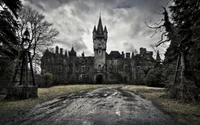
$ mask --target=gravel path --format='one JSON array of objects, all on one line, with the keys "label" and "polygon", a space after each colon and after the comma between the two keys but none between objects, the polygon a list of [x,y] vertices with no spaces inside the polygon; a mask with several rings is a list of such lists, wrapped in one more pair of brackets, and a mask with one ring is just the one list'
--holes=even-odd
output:
[{"label": "gravel path", "polygon": [[137,95],[131,92],[123,91],[116,87],[103,87],[105,88],[100,88],[93,90],[87,91],[83,91],[65,96],[43,103],[32,108],[28,110],[22,111],[9,116],[5,116],[0,118],[0,124],[3,125],[9,124],[10,125],[71,125],[177,125],[178,123],[174,121],[172,117],[166,114],[153,105],[151,101],[144,99]]}]

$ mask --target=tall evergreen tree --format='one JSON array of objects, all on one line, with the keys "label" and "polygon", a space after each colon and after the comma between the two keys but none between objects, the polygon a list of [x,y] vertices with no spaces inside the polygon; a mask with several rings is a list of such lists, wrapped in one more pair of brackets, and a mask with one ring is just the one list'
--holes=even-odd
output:
[{"label": "tall evergreen tree", "polygon": [[163,12],[164,18],[164,23],[160,26],[156,27],[156,29],[163,27],[165,28],[165,31],[162,36],[167,36],[167,39],[165,40],[162,39],[158,44],[159,45],[167,41],[170,41],[170,45],[165,54],[165,64],[169,65],[173,65],[175,64],[176,69],[174,77],[174,81],[172,85],[171,86],[170,93],[171,97],[180,99],[184,101],[186,101],[197,100],[199,96],[200,91],[200,54],[199,56],[200,48],[200,1],[198,0],[184,0],[186,1],[180,0],[172,0],[172,4],[169,8],[171,14],[168,14],[167,10],[165,7]]},{"label": "tall evergreen tree", "polygon": [[21,7],[21,1],[19,0],[0,0],[0,65],[1,63],[0,68],[0,92],[1,90],[1,89],[7,86],[11,79],[13,74],[13,70],[15,65],[14,59],[15,60],[18,55],[18,51],[19,43],[18,37],[16,36],[16,32],[18,28],[18,25],[16,20],[18,16],[17,13],[17,12]]},{"label": "tall evergreen tree", "polygon": [[19,0],[0,0],[0,8],[1,6],[0,15],[0,43],[4,45],[1,47],[0,48],[1,53],[5,54],[6,55],[12,59],[14,59],[16,56],[18,52],[17,48],[19,44],[19,41],[16,35],[16,33],[18,26],[16,19],[18,15],[17,16],[17,12],[21,7],[21,1]]},{"label": "tall evergreen tree", "polygon": [[179,58],[177,62],[177,69],[180,69],[181,71],[180,75],[181,79],[180,84],[180,93],[174,93],[183,100],[185,101],[196,100],[198,97],[199,92],[198,91],[199,81],[200,83],[198,76],[200,75],[199,73],[200,67],[198,67],[199,65],[199,52],[200,48],[199,44],[200,40],[198,35],[197,35],[200,30],[199,28],[200,26],[200,1],[198,0],[191,0],[193,1],[188,0],[184,1],[180,0],[173,0],[174,4],[174,5],[170,7],[170,10],[172,14],[172,20],[175,28],[177,29],[176,36],[179,37],[178,46],[177,45],[179,55],[178,58]]}]

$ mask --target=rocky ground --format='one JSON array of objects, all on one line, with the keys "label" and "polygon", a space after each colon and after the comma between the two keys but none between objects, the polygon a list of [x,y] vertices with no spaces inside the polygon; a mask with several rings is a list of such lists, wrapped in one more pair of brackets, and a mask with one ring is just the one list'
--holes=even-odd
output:
[{"label": "rocky ground", "polygon": [[131,92],[125,91],[120,90],[119,87],[103,87],[105,88],[100,88],[92,90],[77,92],[79,93],[73,93],[69,95],[61,97],[55,99],[35,106],[29,109],[8,114],[0,117],[0,124],[3,125],[7,124],[12,125],[55,125],[53,124],[60,125],[178,125],[178,123],[169,115],[163,112],[153,105],[151,101],[144,99],[137,95]]}]

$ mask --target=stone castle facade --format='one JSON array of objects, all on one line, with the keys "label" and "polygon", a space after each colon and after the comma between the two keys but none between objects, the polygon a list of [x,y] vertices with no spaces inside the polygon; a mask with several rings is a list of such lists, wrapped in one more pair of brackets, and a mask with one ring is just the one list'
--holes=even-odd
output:
[{"label": "stone castle facade", "polygon": [[153,57],[153,51],[148,51],[144,48],[140,48],[140,53],[135,55],[132,51],[132,54],[123,52],[121,53],[117,51],[111,51],[109,55],[106,51],[108,36],[108,32],[106,26],[103,28],[101,17],[99,18],[98,27],[94,26],[93,33],[93,40],[94,56],[86,56],[82,52],[82,56],[78,57],[76,52],[74,48],[72,47],[71,51],[63,53],[63,49],[56,47],[56,52],[51,52],[47,49],[44,54],[41,60],[41,70],[42,74],[48,72],[52,74],[54,82],[61,83],[127,83],[138,84],[142,84],[147,71],[152,68],[157,64],[155,62],[160,60],[158,53],[156,61]]}]

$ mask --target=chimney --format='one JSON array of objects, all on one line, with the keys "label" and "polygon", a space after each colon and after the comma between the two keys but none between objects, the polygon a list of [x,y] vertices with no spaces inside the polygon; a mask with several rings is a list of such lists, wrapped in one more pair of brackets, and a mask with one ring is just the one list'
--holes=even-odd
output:
[{"label": "chimney", "polygon": [[126,58],[129,59],[130,59],[130,53],[127,52],[126,54]]},{"label": "chimney", "polygon": [[66,49],[65,52],[65,56],[68,56],[68,53]]},{"label": "chimney", "polygon": [[58,49],[59,49],[57,45],[56,47],[56,54],[58,54]]},{"label": "chimney", "polygon": [[63,55],[63,48],[60,48],[60,54]]},{"label": "chimney", "polygon": [[131,54],[132,57],[130,58],[134,59],[134,52],[132,50],[132,56]]}]

